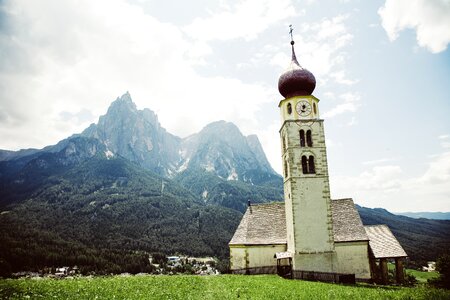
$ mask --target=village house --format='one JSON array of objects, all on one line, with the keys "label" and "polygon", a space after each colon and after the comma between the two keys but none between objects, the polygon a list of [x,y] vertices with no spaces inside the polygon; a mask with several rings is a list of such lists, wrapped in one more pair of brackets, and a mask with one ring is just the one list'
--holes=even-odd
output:
[{"label": "village house", "polygon": [[402,261],[407,255],[387,225],[363,226],[361,219],[352,199],[343,199],[331,200],[323,121],[319,115],[319,99],[312,95],[316,84],[314,75],[298,63],[294,49],[294,41],[291,40],[292,60],[287,70],[280,76],[278,84],[279,92],[285,98],[279,102],[282,123],[280,131],[284,185],[284,202],[253,205],[249,203],[248,207],[234,235],[229,243],[230,251],[230,266],[233,273],[253,274],[266,273],[277,273],[288,278],[307,279],[337,282],[372,281],[387,283],[388,275],[387,261],[391,260],[395,261],[397,282],[403,282],[403,266]]}]

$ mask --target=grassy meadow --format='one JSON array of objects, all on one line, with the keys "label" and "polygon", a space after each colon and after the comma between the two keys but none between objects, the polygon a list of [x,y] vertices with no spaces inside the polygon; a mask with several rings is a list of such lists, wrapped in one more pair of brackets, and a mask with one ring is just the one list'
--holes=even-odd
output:
[{"label": "grassy meadow", "polygon": [[450,299],[450,291],[431,288],[421,285],[411,288],[405,287],[362,285],[350,286],[325,283],[283,279],[275,275],[260,275],[256,276],[234,275],[204,276],[182,275],[169,276],[161,275],[145,275],[141,276],[131,276],[81,277],[70,279],[53,279],[49,278],[31,279],[0,279],[0,299],[239,299],[365,299]]},{"label": "grassy meadow", "polygon": [[411,275],[415,277],[418,283],[426,283],[431,279],[435,279],[439,278],[439,273],[435,271],[433,272],[424,272],[411,269],[407,269],[406,272],[406,273]]}]

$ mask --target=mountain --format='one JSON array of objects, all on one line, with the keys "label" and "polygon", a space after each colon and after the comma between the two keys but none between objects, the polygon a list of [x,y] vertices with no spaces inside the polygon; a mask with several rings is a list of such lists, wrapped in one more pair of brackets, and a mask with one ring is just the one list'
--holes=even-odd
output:
[{"label": "mountain", "polygon": [[450,212],[401,212],[395,214],[414,218],[422,218],[438,220],[450,220]]},{"label": "mountain", "polygon": [[448,252],[450,248],[450,220],[440,220],[416,219],[404,216],[400,216],[393,214],[382,208],[378,208],[372,209],[363,207],[356,205],[364,225],[369,225],[384,224],[388,225],[407,253],[412,260],[432,261],[441,255]]},{"label": "mountain", "polygon": [[249,200],[255,203],[274,201],[279,201],[283,199],[282,184],[282,178],[271,167],[266,158],[258,139],[255,135],[245,137],[233,123],[218,121],[208,125],[199,132],[182,140],[180,152],[182,156],[181,162],[174,179],[202,199],[205,203],[219,205],[245,212]]},{"label": "mountain", "polygon": [[101,142],[113,153],[119,155],[144,167],[159,175],[166,176],[174,172],[176,165],[179,160],[179,153],[180,138],[169,133],[161,126],[155,113],[148,109],[138,110],[132,100],[128,92],[111,104],[106,114],[99,118],[98,124],[92,124],[80,134],[83,136],[95,138]]},{"label": "mountain", "polygon": [[273,170],[267,160],[258,139],[255,135],[245,138],[234,123],[219,121],[208,125],[198,133],[190,136],[182,141],[181,147],[182,159],[180,171],[191,168],[194,169],[201,169],[214,174],[221,178],[228,180],[238,180],[255,184],[260,184],[274,179],[279,176]]},{"label": "mountain", "polygon": [[261,184],[281,177],[272,169],[265,156],[257,136],[244,137],[234,124],[223,121],[215,122],[208,125],[198,133],[182,139],[169,133],[161,126],[155,113],[148,109],[138,110],[132,100],[130,94],[126,93],[112,103],[106,114],[99,118],[98,124],[93,124],[81,133],[81,136],[96,138],[102,143],[113,153],[128,159],[151,171],[164,177],[173,178],[179,173],[189,169],[201,169],[227,180],[237,180],[257,184]]},{"label": "mountain", "polygon": [[[180,253],[194,255],[212,255],[224,258],[228,256],[228,244],[250,200],[253,203],[283,200],[283,178],[272,169],[256,135],[244,136],[234,124],[222,120],[209,124],[199,132],[185,138],[180,138],[168,132],[161,126],[156,115],[150,109],[138,110],[127,92],[113,102],[105,115],[101,116],[97,124],[92,124],[80,134],[75,134],[53,145],[44,148],[15,151],[0,150],[0,275],[19,270],[34,270],[48,266],[77,265],[87,272],[91,271],[107,273],[150,271],[146,252]],[[394,215],[385,210],[358,207],[364,224],[388,224],[413,260],[432,260],[449,249],[449,221],[417,219]]]}]

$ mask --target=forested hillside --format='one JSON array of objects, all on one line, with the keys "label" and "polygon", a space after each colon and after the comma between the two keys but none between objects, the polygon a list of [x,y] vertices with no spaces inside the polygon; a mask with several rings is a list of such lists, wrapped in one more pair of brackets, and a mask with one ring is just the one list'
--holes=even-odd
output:
[{"label": "forested hillside", "polygon": [[0,268],[4,271],[34,270],[48,266],[77,265],[86,270],[93,270],[101,273],[120,272],[133,268],[143,271],[148,264],[139,251],[154,252],[163,252],[167,254],[180,253],[191,255],[211,255],[225,258],[228,254],[227,245],[242,215],[238,212],[218,206],[204,206],[188,191],[172,182],[157,176],[121,158],[108,159],[94,157],[58,176],[51,176],[30,197],[11,209],[2,211],[0,215]]},{"label": "forested hillside", "polygon": [[358,210],[364,225],[387,224],[412,260],[421,261],[435,260],[441,255],[450,251],[450,220],[444,220],[416,219],[404,216],[399,216],[391,213],[384,209],[379,208],[373,209],[357,206]]}]

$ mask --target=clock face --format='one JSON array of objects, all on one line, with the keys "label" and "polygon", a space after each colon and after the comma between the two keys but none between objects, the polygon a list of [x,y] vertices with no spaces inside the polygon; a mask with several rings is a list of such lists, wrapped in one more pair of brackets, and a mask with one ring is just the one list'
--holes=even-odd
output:
[{"label": "clock face", "polygon": [[298,114],[303,117],[310,115],[312,110],[309,102],[305,100],[302,100],[297,103],[296,108]]}]

